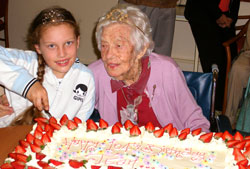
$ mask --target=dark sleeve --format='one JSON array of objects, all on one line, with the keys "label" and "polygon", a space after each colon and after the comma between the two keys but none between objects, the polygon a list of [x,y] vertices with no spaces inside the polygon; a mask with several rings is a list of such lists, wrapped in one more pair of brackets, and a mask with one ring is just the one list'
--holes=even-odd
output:
[{"label": "dark sleeve", "polygon": [[230,10],[228,16],[228,17],[232,18],[234,24],[235,23],[237,22],[238,15],[240,4],[240,0],[231,0],[230,6]]},{"label": "dark sleeve", "polygon": [[222,12],[219,8],[219,4],[220,0],[187,0],[187,1],[184,14],[185,14],[186,19],[195,18],[206,19],[204,20],[208,19],[203,17],[208,17],[208,18],[213,20],[216,21],[220,16],[221,18]]}]

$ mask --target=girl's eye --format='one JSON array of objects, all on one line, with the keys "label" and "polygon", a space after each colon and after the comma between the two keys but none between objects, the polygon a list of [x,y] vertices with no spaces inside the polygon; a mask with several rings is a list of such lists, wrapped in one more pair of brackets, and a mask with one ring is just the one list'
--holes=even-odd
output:
[{"label": "girl's eye", "polygon": [[74,43],[71,41],[67,41],[69,42],[66,42],[67,47],[68,46]]},{"label": "girl's eye", "polygon": [[55,45],[53,44],[48,45],[49,48],[55,48]]}]

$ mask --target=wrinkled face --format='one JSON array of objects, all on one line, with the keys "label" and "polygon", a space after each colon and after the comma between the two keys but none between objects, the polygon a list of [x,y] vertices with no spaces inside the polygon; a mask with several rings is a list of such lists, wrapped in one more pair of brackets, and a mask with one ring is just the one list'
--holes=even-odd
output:
[{"label": "wrinkled face", "polygon": [[104,65],[106,70],[109,75],[110,76],[118,80],[124,80],[124,79],[132,67],[133,67],[136,60],[136,56],[134,56],[134,50],[133,46],[131,42],[131,33],[132,29],[129,25],[125,24],[121,24],[116,23],[106,26],[108,27],[104,27],[101,40],[101,54]]},{"label": "wrinkled face", "polygon": [[49,26],[42,29],[40,40],[38,45],[34,45],[38,53],[43,55],[43,57],[47,65],[50,67],[57,78],[63,78],[64,76],[69,70],[75,61],[75,60],[77,56],[77,50],[79,46],[79,40],[80,38],[75,36],[74,29],[70,24],[64,23],[63,24],[55,25],[49,25]]}]

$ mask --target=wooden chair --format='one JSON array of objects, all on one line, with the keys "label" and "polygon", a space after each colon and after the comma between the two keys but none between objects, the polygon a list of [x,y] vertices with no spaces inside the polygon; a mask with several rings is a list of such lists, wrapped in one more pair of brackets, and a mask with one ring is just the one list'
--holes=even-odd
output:
[{"label": "wooden chair", "polygon": [[0,0],[0,31],[4,31],[4,35],[3,39],[1,36],[0,40],[5,42],[5,47],[9,47],[9,43],[8,28],[8,0]]},{"label": "wooden chair", "polygon": [[[236,36],[223,43],[223,45],[225,48],[227,56],[227,62],[226,75],[225,82],[224,97],[222,110],[222,114],[225,114],[227,103],[228,82],[229,73],[231,69],[232,64],[231,61],[231,53],[230,46],[231,44],[236,42],[237,46],[237,49],[238,53],[239,53],[243,46],[246,35],[247,30],[249,22],[250,22],[250,15],[239,15],[238,17],[238,21],[243,20],[243,19],[247,21],[242,25],[240,25],[236,26],[236,31],[240,31],[236,34]],[[250,0],[239,0],[242,2],[249,2],[250,4]]]}]

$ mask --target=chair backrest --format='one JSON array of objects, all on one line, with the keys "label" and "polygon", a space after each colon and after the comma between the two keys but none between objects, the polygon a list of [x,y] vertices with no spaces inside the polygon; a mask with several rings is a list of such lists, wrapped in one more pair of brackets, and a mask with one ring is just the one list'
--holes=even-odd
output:
[{"label": "chair backrest", "polygon": [[213,87],[212,89],[213,83],[213,73],[207,73],[195,72],[183,71],[187,84],[197,103],[202,109],[204,115],[209,121],[212,107],[212,97]]},{"label": "chair backrest", "polygon": [[9,47],[9,43],[8,28],[8,0],[0,0],[0,31],[4,31],[4,38],[1,37],[0,40],[5,42],[5,47]]},{"label": "chair backrest", "polygon": [[225,47],[227,58],[227,63],[226,74],[225,83],[224,94],[223,103],[222,114],[225,114],[227,102],[228,83],[229,72],[230,72],[232,64],[231,63],[231,50],[230,46],[232,43],[236,43],[237,44],[238,52],[240,52],[244,45],[245,39],[246,39],[246,35],[248,30],[248,26],[250,25],[250,15],[244,17],[248,17],[248,18],[247,22],[243,25],[238,27],[240,31],[236,36],[223,43],[224,48]]}]

